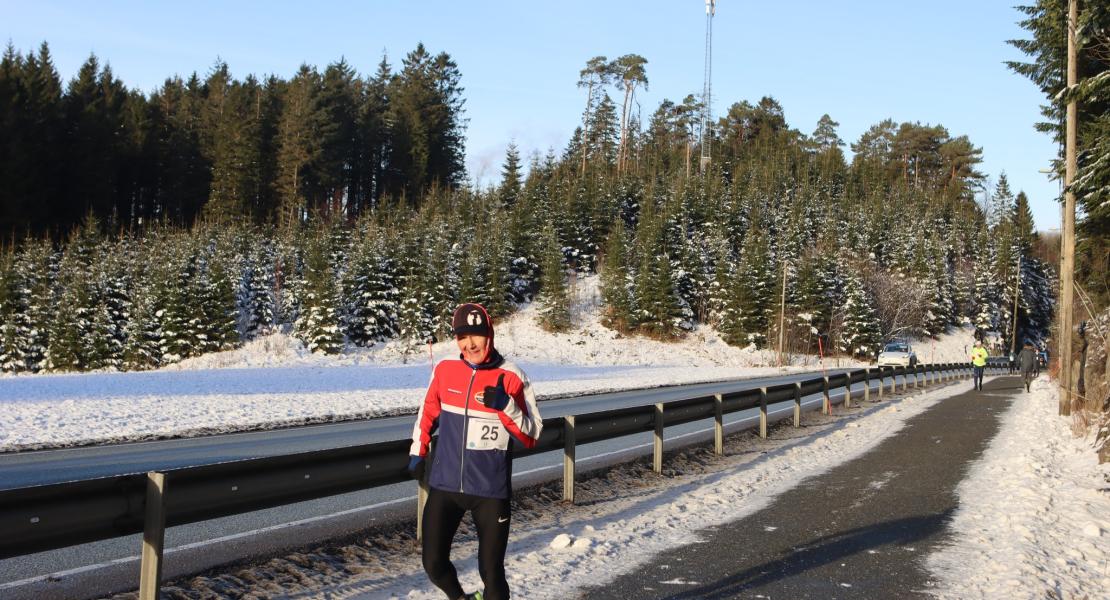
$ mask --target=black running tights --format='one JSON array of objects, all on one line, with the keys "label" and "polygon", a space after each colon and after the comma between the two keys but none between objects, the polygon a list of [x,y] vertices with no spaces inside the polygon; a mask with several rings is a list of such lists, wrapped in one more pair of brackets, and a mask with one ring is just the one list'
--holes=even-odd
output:
[{"label": "black running tights", "polygon": [[510,503],[508,499],[486,498],[444,491],[432,488],[423,511],[423,566],[431,582],[443,591],[449,600],[456,600],[464,595],[456,570],[449,557],[452,542],[465,512],[469,510],[476,525],[479,544],[479,571],[485,588],[483,597],[487,600],[508,600],[509,590],[506,578],[504,563],[509,531]]}]

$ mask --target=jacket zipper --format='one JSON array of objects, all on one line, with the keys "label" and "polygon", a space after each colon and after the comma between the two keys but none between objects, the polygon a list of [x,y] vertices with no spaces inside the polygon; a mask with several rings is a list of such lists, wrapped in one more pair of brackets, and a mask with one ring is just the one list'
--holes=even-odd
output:
[{"label": "jacket zipper", "polygon": [[469,407],[472,385],[478,369],[472,369],[472,374],[468,384],[465,398],[464,411],[464,426],[463,435],[461,439],[460,466],[459,493],[464,493],[463,484],[463,479],[465,464],[466,443],[469,423]]}]

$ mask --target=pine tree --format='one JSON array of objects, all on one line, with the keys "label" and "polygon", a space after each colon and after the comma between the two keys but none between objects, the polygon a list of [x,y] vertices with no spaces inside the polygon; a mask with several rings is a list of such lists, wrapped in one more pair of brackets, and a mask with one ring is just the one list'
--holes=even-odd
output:
[{"label": "pine tree", "polygon": [[739,261],[732,275],[728,299],[720,319],[722,324],[718,327],[724,335],[725,341],[734,345],[744,345],[753,344],[757,347],[763,347],[766,343],[772,307],[772,287],[774,279],[769,259],[766,239],[761,232],[753,230],[747,234]]},{"label": "pine tree", "polygon": [[511,207],[516,203],[521,192],[522,181],[521,180],[521,169],[519,152],[515,143],[511,141],[506,152],[506,157],[502,169],[502,180],[498,192],[502,205],[506,207]]},{"label": "pine tree", "polygon": [[238,324],[240,319],[238,303],[238,290],[243,271],[242,259],[233,247],[235,232],[225,232],[215,236],[206,249],[203,271],[200,275],[200,295],[205,343],[201,352],[228,350],[238,345],[240,341]]},{"label": "pine tree", "polygon": [[129,319],[124,325],[124,342],[121,351],[121,368],[125,370],[138,370],[159,367],[162,361],[161,342],[163,336],[157,314],[158,283],[157,279],[158,269],[150,265],[144,259],[151,258],[152,250],[148,247],[140,247],[137,251],[135,261],[127,266],[131,271],[129,278],[132,283],[130,296],[131,304]]},{"label": "pine tree", "polygon": [[0,255],[0,370],[7,372],[13,372],[23,370],[24,366],[19,358],[17,316],[20,308],[19,285],[14,267],[14,256],[10,250],[1,250]]},{"label": "pine tree", "polygon": [[692,312],[679,295],[676,287],[671,258],[668,254],[665,242],[665,217],[653,209],[646,212],[637,230],[635,243],[638,262],[633,278],[633,317],[638,330],[653,338],[668,340],[676,338],[682,330],[688,329]]},{"label": "pine tree", "polygon": [[55,304],[55,288],[54,281],[56,269],[55,254],[50,243],[45,240],[26,239],[16,257],[14,268],[20,287],[21,304],[17,317],[19,360],[23,369],[32,372],[38,372],[45,369],[50,327]]},{"label": "pine tree", "polygon": [[321,85],[320,77],[315,69],[303,64],[289,84],[278,132],[278,174],[277,187],[281,201],[278,221],[283,228],[302,223],[305,217],[310,184],[311,166],[320,154],[318,134],[321,118],[318,101],[319,90]]},{"label": "pine tree", "polygon": [[92,267],[97,237],[95,221],[90,220],[86,225],[80,228],[72,235],[59,264],[57,284],[59,289],[53,317],[50,324],[49,343],[47,350],[46,367],[54,371],[81,370],[99,367],[103,331],[97,331],[104,321],[98,318],[99,299]]},{"label": "pine tree", "polygon": [[337,289],[334,274],[328,260],[327,244],[325,239],[310,240],[305,256],[304,289],[300,314],[295,324],[294,333],[306,346],[310,351],[331,354],[339,353],[343,347],[343,337],[339,325]]},{"label": "pine tree", "polygon": [[277,314],[276,303],[274,294],[275,284],[273,268],[276,261],[276,255],[273,245],[267,240],[254,240],[255,247],[250,250],[245,258],[243,275],[239,283],[239,291],[237,301],[241,321],[238,328],[244,340],[252,339],[269,332],[275,327]]},{"label": "pine tree", "polygon": [[622,332],[627,331],[634,325],[633,315],[634,309],[633,298],[631,290],[632,280],[630,268],[629,240],[622,220],[618,219],[614,224],[607,243],[603,266],[601,270],[601,292],[605,310],[602,321],[606,326]]},{"label": "pine tree", "polygon": [[558,243],[553,226],[548,225],[543,231],[541,238],[544,247],[542,269],[542,284],[537,300],[542,303],[539,320],[544,329],[551,332],[565,332],[571,327],[570,305],[566,281],[566,271],[561,247]]},{"label": "pine tree", "polygon": [[365,346],[393,337],[397,334],[398,291],[396,283],[395,261],[386,251],[379,231],[371,230],[362,233],[361,238],[357,238],[350,267],[344,279],[344,297],[347,304],[344,323],[347,338],[356,345]]},{"label": "pine tree", "polygon": [[845,279],[845,297],[843,330],[840,339],[840,350],[856,357],[870,359],[877,356],[882,344],[881,326],[872,300],[858,275],[848,270]]}]

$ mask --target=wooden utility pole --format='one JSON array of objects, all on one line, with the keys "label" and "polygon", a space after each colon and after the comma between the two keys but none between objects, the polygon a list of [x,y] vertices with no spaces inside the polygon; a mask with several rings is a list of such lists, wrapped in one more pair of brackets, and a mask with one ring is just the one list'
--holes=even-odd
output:
[{"label": "wooden utility pole", "polygon": [[[1076,173],[1077,143],[1077,103],[1072,95],[1067,103],[1066,122],[1065,170],[1065,202],[1061,253],[1063,265],[1061,274],[1059,310],[1062,314],[1058,348],[1060,364],[1060,382],[1059,415],[1071,415],[1072,393],[1072,358],[1071,354],[1072,338],[1075,235],[1075,197],[1072,187]],[[1077,48],[1076,31],[1078,16],[1078,0],[1069,0],[1067,31],[1067,87],[1070,93],[1077,84]]]},{"label": "wooden utility pole", "polygon": [[1013,309],[1011,340],[1011,350],[1010,355],[1014,358],[1016,351],[1016,335],[1020,293],[1021,279],[1022,256],[1019,254],[1018,258]]},{"label": "wooden utility pole", "polygon": [[787,262],[783,260],[783,274],[780,304],[779,332],[778,349],[778,360],[780,368],[783,364],[784,338],[784,319],[785,303],[787,276]]}]

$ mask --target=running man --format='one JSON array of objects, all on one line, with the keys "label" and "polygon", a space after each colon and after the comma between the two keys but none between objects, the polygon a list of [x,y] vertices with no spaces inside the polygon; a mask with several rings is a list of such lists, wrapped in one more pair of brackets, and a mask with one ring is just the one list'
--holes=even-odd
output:
[{"label": "running man", "polygon": [[988,357],[988,353],[981,340],[976,340],[975,345],[971,352],[970,357],[972,363],[974,376],[973,379],[973,388],[982,391],[984,370]]},{"label": "running man", "polygon": [[[453,314],[452,329],[461,353],[458,360],[444,360],[437,364],[413,431],[409,470],[414,479],[422,480],[432,432],[438,430],[438,441],[428,474],[429,495],[423,513],[422,563],[430,581],[445,593],[448,600],[507,600],[510,595],[504,564],[509,532],[512,465],[512,437],[527,449],[535,446],[543,424],[529,380],[520,368],[504,359],[494,347],[494,332],[488,313],[480,304],[461,304]],[[465,512],[471,512],[478,535],[479,570],[485,587],[484,592],[464,593],[449,555],[453,539]]]}]

